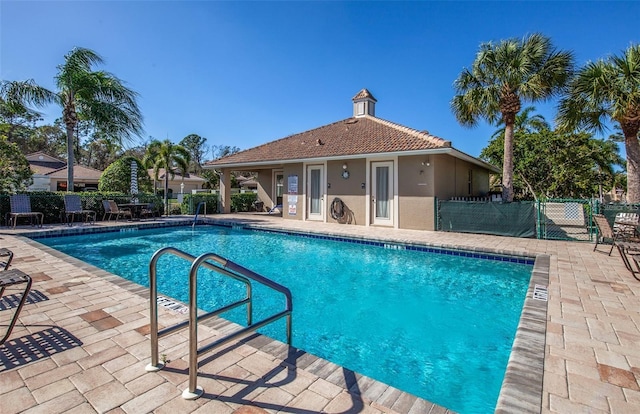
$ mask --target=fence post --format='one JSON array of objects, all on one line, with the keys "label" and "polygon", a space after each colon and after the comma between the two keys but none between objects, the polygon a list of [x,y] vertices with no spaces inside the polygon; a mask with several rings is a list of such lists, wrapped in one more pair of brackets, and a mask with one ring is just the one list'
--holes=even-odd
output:
[{"label": "fence post", "polygon": [[536,233],[537,239],[541,239],[542,238],[541,229],[541,204],[540,199],[536,200]]}]

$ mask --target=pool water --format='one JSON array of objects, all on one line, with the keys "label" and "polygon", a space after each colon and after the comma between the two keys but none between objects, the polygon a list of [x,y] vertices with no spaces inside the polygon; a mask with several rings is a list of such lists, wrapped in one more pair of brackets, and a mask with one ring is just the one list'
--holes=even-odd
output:
[{"label": "pool water", "polygon": [[[494,411],[525,297],[532,269],[530,265],[407,250],[389,249],[361,244],[215,226],[202,226],[194,228],[158,229],[41,239],[42,243],[144,286],[148,286],[148,265],[153,252],[163,247],[172,246],[196,256],[211,251],[290,288],[293,296],[293,345],[311,353],[460,413],[489,413]],[[244,286],[203,268],[199,273],[198,307],[209,311],[243,297]],[[158,262],[158,286],[160,293],[187,302],[189,262],[166,254]],[[254,286],[254,322],[284,309],[284,296],[261,286]],[[259,331],[276,339],[285,340],[285,324],[282,320]],[[246,309],[242,307],[222,316],[241,324],[246,323]]]}]

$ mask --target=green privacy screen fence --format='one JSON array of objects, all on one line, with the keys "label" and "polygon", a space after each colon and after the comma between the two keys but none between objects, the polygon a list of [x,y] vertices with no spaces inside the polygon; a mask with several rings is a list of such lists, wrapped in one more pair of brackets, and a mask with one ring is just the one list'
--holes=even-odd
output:
[{"label": "green privacy screen fence", "polygon": [[[489,234],[516,237],[525,237],[555,240],[594,241],[595,229],[592,223],[592,214],[599,211],[601,205],[595,200],[565,199],[548,199],[537,201],[504,203],[492,202],[438,201],[437,229],[443,231]],[[616,213],[611,213],[613,218]]]},{"label": "green privacy screen fence", "polygon": [[517,202],[509,203],[487,202],[440,201],[438,209],[438,231],[476,233],[521,237],[535,237],[535,207],[533,202]]}]

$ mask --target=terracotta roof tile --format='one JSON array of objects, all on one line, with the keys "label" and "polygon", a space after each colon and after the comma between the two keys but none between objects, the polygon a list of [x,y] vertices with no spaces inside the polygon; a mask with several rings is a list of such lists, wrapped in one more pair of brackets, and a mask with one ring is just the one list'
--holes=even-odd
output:
[{"label": "terracotta roof tile", "polygon": [[[98,170],[88,167],[76,164],[73,169],[73,173],[74,179],[91,180],[99,180],[99,179],[103,171]],[[46,174],[52,178],[59,179],[67,179],[67,166],[64,167]]]},{"label": "terracotta roof tile", "polygon": [[451,147],[451,142],[434,136],[425,131],[420,131],[393,123],[376,117],[366,116],[357,118],[349,118],[311,130],[293,135],[233,154],[217,160],[211,161],[206,164],[212,166],[270,161],[281,161],[301,159],[333,157],[383,153],[414,151]]},{"label": "terracotta roof tile", "polygon": [[365,88],[364,88],[356,94],[352,99],[354,101],[368,98],[374,101],[374,102],[378,102],[377,101],[373,95]]}]

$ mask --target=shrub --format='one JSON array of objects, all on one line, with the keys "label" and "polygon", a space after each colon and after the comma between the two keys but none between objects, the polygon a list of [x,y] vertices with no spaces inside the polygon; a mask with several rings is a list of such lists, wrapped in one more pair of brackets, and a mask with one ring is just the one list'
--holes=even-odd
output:
[{"label": "shrub", "polygon": [[231,194],[231,212],[246,212],[250,211],[252,205],[257,199],[257,194],[252,192],[246,192],[248,193]]},{"label": "shrub", "polygon": [[[184,194],[183,201],[181,205],[181,214],[195,215],[197,207],[200,202],[206,202],[206,210],[207,214],[213,214],[217,213],[218,199],[218,195],[215,194],[200,193],[196,194]],[[204,210],[199,213],[204,213]]]}]

